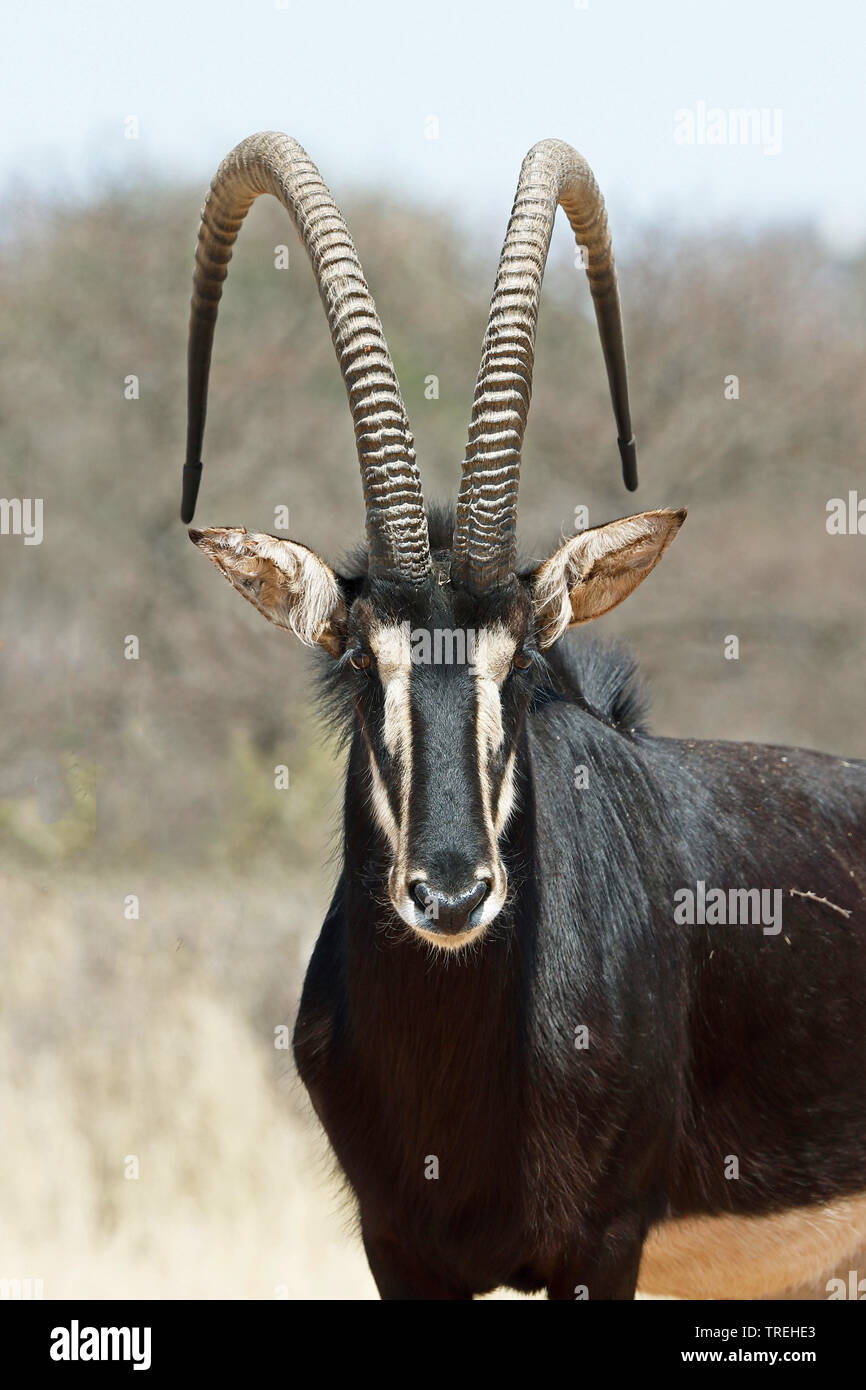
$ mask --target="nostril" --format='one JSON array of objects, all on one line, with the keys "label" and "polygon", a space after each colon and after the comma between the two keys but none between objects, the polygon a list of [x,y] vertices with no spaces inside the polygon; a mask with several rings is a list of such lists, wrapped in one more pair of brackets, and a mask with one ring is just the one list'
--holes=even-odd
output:
[{"label": "nostril", "polygon": [[483,902],[488,895],[491,889],[491,885],[489,880],[483,879],[478,881],[477,885],[470,895],[467,896],[468,911],[472,911]]},{"label": "nostril", "polygon": [[409,886],[409,894],[416,904],[422,911],[426,911],[432,902],[434,896],[431,892],[426,882],[422,880],[415,880]]}]

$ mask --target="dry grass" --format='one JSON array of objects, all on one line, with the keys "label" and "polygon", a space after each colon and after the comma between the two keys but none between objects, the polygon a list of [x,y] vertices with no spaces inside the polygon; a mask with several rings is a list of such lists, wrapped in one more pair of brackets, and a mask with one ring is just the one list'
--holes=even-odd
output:
[{"label": "dry grass", "polygon": [[[346,1212],[331,1181],[323,1147],[292,1077],[288,1054],[273,1047],[273,1027],[291,1020],[301,962],[285,970],[285,1010],[257,1021],[243,1015],[231,986],[243,928],[274,933],[285,912],[281,895],[269,886],[254,887],[240,904],[207,879],[170,887],[148,881],[139,922],[123,920],[124,883],[64,881],[62,893],[44,891],[9,877],[1,882],[5,909],[19,930],[3,934],[0,1102],[5,1140],[0,1149],[4,1277],[42,1278],[46,1297],[266,1298],[373,1297],[375,1291]],[[252,943],[250,954],[266,975],[275,965]],[[200,927],[187,934],[191,902],[195,902]],[[139,1178],[127,1178],[130,1155],[138,1158]]]}]

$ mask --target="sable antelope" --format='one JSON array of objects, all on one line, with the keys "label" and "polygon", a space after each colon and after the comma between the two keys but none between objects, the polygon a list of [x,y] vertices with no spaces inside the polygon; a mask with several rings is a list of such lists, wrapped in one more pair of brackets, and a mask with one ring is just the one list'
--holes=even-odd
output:
[{"label": "sable antelope", "polygon": [[[563,207],[584,253],[611,389],[626,484],[637,485],[619,299],[604,205],[590,168],[568,145],[547,139],[525,158],[490,307],[456,512],[425,511],[409,425],[379,319],[344,222],[313,163],[293,139],[269,133],[243,141],[222,163],[205,201],[196,260],[189,353],[189,431],[182,518],[191,521],[199,483],[209,361],[221,286],[242,219],[258,194],[273,193],[290,212],[313,266],[351,405],[366,508],[366,547],[342,574],[300,543],[228,527],[189,532],[196,545],[267,619],[321,650],[327,698],[348,739],[343,869],[307,974],[294,1040],[298,1068],[358,1202],[363,1239],[377,1287],[385,1298],[467,1298],[502,1285],[559,1298],[631,1298],[637,1287],[684,1297],[761,1296],[822,1276],[866,1240],[866,917],[864,911],[866,765],[802,750],[652,737],[643,727],[633,668],[621,655],[574,643],[566,631],[610,611],[649,575],[678,531],[685,511],[657,509],[576,534],[540,565],[517,561],[515,528],[519,464],[530,396],[540,287],[557,204]],[[441,635],[463,637],[463,659],[434,658]],[[771,893],[782,901],[784,922],[749,911]],[[702,904],[691,926],[679,912],[689,893]]]}]

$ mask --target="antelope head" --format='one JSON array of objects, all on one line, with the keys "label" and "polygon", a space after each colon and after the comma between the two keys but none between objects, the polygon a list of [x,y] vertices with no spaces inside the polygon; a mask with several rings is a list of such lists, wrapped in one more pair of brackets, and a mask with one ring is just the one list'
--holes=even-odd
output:
[{"label": "antelope head", "polygon": [[535,145],[524,161],[500,261],[483,345],[454,524],[428,529],[412,435],[379,317],[346,226],[315,165],[293,139],[272,132],[244,140],[220,165],[203,210],[194,278],[189,345],[189,411],[182,519],[191,522],[198,493],[211,347],[221,289],[238,230],[255,197],[270,192],[285,205],[306,248],[319,288],[352,412],[366,513],[366,553],[354,572],[339,573],[300,542],[223,527],[189,531],[192,541],[267,620],[326,652],[346,693],[364,757],[368,796],[383,850],[389,906],[415,937],[444,949],[464,946],[481,935],[502,911],[509,885],[500,842],[516,802],[515,761],[521,725],[550,648],[573,625],[589,622],[618,605],[648,575],[676,534],[685,511],[648,511],[576,534],[539,565],[517,566],[516,525],[520,458],[530,399],[540,289],[557,206],[562,206],[583,250],[609,379],[624,477],[629,490],[637,486],[618,289],[604,204],[592,172],[571,146],[550,139]]}]

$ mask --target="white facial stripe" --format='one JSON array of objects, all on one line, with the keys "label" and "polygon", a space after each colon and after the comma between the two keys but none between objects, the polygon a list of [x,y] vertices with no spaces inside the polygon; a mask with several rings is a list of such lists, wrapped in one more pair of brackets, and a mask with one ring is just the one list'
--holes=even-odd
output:
[{"label": "white facial stripe", "polygon": [[515,648],[514,638],[500,624],[492,628],[483,630],[476,636],[475,663],[478,709],[477,717],[479,760],[482,784],[486,783],[486,770],[489,757],[501,747],[504,737],[500,688],[509,672]]},{"label": "white facial stripe", "polygon": [[370,645],[376,657],[379,675],[385,695],[384,739],[389,752],[411,762],[411,725],[409,707],[409,686],[411,667],[411,653],[408,634],[401,625],[378,626],[370,632]]},{"label": "white facial stripe", "polygon": [[488,771],[489,758],[502,746],[504,735],[500,688],[510,668],[515,646],[514,640],[502,626],[483,630],[477,637],[475,661],[477,704],[477,744],[482,798],[486,822],[492,836],[491,793]]},{"label": "white facial stripe", "polygon": [[384,722],[384,740],[389,753],[395,757],[411,757],[411,724],[409,710],[409,673],[400,671],[385,681]]},{"label": "white facial stripe", "polygon": [[504,740],[504,731],[501,714],[501,702],[498,684],[492,678],[484,677],[479,674],[476,678],[478,744],[481,757],[481,766],[483,771],[489,757],[498,750]]},{"label": "white facial stripe", "polygon": [[509,756],[499,794],[495,820],[495,831],[497,840],[502,833],[514,807],[515,801],[514,772],[516,757],[516,749]]},{"label": "white facial stripe", "polygon": [[408,633],[402,624],[376,626],[370,632],[369,641],[376,658],[379,675],[384,691],[384,740],[389,753],[400,762],[399,825],[395,820],[388,796],[370,747],[369,754],[373,777],[373,807],[381,828],[388,838],[395,855],[395,863],[392,872],[399,882],[404,882],[406,869],[408,814],[412,769],[412,749],[409,689],[411,666],[411,653]]},{"label": "white facial stripe", "polygon": [[489,628],[483,629],[476,635],[474,664],[477,671],[484,676],[493,680],[499,685],[503,683],[510,671],[516,645],[513,637],[502,624],[497,624]]},{"label": "white facial stripe", "polygon": [[383,781],[368,739],[366,739],[372,783],[371,801],[376,819],[390,843],[395,856],[399,854],[399,829],[394,817],[389,796]]},{"label": "white facial stripe", "polygon": [[485,904],[485,914],[489,914],[488,920],[497,914],[504,902],[507,886],[505,871],[498,853],[499,834],[513,805],[513,752],[509,759],[499,796],[495,821],[492,804],[493,796],[489,772],[489,759],[501,748],[504,738],[500,688],[510,670],[515,648],[514,638],[501,624],[481,631],[476,637],[475,656],[476,691],[477,695],[476,741],[481,802],[491,868],[491,889]]}]

